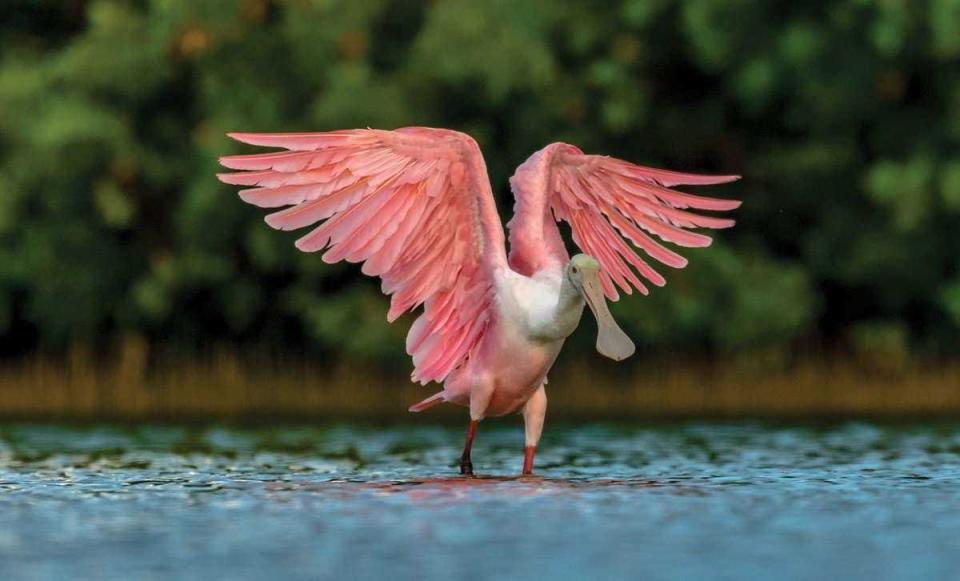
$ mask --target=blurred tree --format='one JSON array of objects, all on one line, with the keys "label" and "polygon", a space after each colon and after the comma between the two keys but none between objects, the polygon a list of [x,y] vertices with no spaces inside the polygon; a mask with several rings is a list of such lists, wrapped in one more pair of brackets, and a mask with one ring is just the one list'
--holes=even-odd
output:
[{"label": "blurred tree", "polygon": [[723,232],[715,248],[691,252],[689,269],[668,273],[668,288],[616,305],[622,321],[647,348],[695,352],[786,351],[813,340],[863,351],[957,355],[960,347],[960,5],[959,0],[627,0],[607,2],[350,0],[103,0],[64,2],[14,0],[5,4],[0,22],[0,346],[8,353],[100,342],[133,330],[178,349],[195,350],[212,341],[232,341],[374,359],[402,366],[403,325],[384,326],[385,303],[375,284],[349,265],[330,266],[293,250],[293,237],[267,230],[256,211],[214,180],[218,155],[238,150],[223,135],[228,130],[323,130],[362,126],[436,125],[464,129],[481,141],[504,215],[512,205],[505,179],[526,156],[550,141],[569,140],[586,149],[652,165],[746,175],[725,193],[745,199],[736,230]]}]

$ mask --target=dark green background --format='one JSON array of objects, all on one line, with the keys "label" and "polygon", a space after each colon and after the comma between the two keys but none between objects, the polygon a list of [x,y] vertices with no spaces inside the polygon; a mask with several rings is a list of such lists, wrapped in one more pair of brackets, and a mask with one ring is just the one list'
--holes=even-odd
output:
[{"label": "dark green background", "polygon": [[[134,333],[165,349],[190,354],[217,345],[257,346],[283,353],[348,357],[408,367],[401,344],[410,316],[389,327],[377,281],[360,276],[355,265],[329,266],[291,246],[297,236],[268,229],[260,211],[239,202],[234,190],[215,181],[218,155],[246,150],[223,137],[228,130],[283,131],[418,125],[452,127],[473,134],[484,150],[502,214],[513,207],[506,179],[529,154],[551,141],[570,141],[589,151],[675,169],[742,173],[743,181],[708,192],[744,199],[736,229],[720,232],[712,249],[685,251],[692,263],[649,297],[628,297],[615,308],[625,328],[647,352],[730,355],[786,362],[798,352],[946,359],[960,350],[960,0],[627,0],[619,2],[443,1],[8,1],[0,11],[0,352],[10,358],[82,344],[107,349],[119,337]],[[587,344],[589,330],[574,339]]]}]

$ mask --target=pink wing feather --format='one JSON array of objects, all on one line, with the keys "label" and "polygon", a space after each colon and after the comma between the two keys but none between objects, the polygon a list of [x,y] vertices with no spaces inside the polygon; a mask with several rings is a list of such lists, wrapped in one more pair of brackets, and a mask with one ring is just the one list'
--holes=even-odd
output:
[{"label": "pink wing feather", "polygon": [[469,136],[454,131],[428,128],[404,128],[393,131],[357,130],[294,134],[229,134],[232,138],[248,144],[283,148],[288,151],[223,157],[220,164],[242,172],[219,174],[224,183],[252,187],[239,192],[243,200],[261,207],[289,207],[266,216],[268,225],[284,231],[323,223],[295,242],[306,253],[326,249],[322,259],[327,262],[363,262],[363,273],[381,277],[383,291],[392,296],[387,320],[393,321],[404,312],[424,304],[424,313],[413,323],[407,338],[407,351],[414,359],[413,381],[440,381],[464,362],[483,335],[492,317],[493,271],[506,267],[503,232],[479,147]]},{"label": "pink wing feather", "polygon": [[736,175],[713,176],[680,173],[641,166],[605,156],[587,155],[573,145],[554,143],[537,152],[519,167],[510,181],[516,199],[515,214],[509,225],[511,249],[509,263],[515,270],[528,275],[548,266],[566,263],[568,257],[554,219],[569,222],[574,242],[581,250],[597,259],[601,266],[601,282],[605,295],[612,300],[618,300],[617,286],[629,295],[634,287],[645,295],[648,290],[635,273],[657,286],[665,284],[664,278],[633,251],[627,240],[661,263],[677,268],[686,266],[686,259],[654,240],[649,234],[684,247],[704,247],[711,243],[711,237],[686,230],[690,228],[727,228],[735,225],[733,220],[696,214],[686,209],[725,211],[739,207],[740,201],[704,197],[668,189],[676,185],[703,185],[727,183],[739,179]]}]

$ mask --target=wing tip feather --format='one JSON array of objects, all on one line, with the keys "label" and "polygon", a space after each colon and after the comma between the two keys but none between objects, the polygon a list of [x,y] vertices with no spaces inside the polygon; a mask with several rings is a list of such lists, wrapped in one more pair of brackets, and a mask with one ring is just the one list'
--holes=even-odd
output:
[{"label": "wing tip feather", "polygon": [[[264,222],[272,228],[281,231],[290,231],[296,229],[285,222],[285,218],[282,214],[286,211],[282,210],[264,216]],[[297,240],[295,244],[299,243],[301,240]],[[249,202],[255,204],[254,202]]]},{"label": "wing tip feather", "polygon": [[[272,207],[268,202],[257,199],[257,195],[262,190],[259,188],[246,188],[238,191],[237,194],[240,199],[246,203],[256,206],[265,208]],[[269,214],[263,218],[267,224],[274,228],[279,228],[272,224],[269,220],[273,214]]]},{"label": "wing tip feather", "polygon": [[704,185],[718,185],[730,183],[738,181],[743,178],[741,175],[735,174],[718,175],[710,174],[685,174],[681,173],[683,179],[690,178],[689,182],[680,181],[675,183],[675,185],[691,185],[695,186]]},{"label": "wing tip feather", "polygon": [[254,133],[244,132],[227,132],[226,136],[234,140],[242,143],[253,144],[250,140],[255,140],[259,134]]},{"label": "wing tip feather", "polygon": [[226,135],[230,138],[241,143],[263,147],[269,147],[287,149],[292,151],[301,149],[300,148],[292,147],[286,142],[291,139],[295,139],[298,135],[277,134],[242,132],[228,132]]},{"label": "wing tip feather", "polygon": [[[217,179],[224,184],[233,185],[249,185],[244,179],[248,172],[220,172],[215,174]],[[220,164],[223,164],[222,160]]]},{"label": "wing tip feather", "polygon": [[723,210],[733,210],[738,208],[742,206],[743,202],[742,200],[729,199],[723,201],[727,202],[727,203]]},{"label": "wing tip feather", "polygon": [[738,174],[726,174],[728,175],[723,175],[707,176],[719,181],[713,182],[716,184],[732,183],[741,180],[742,176]]},{"label": "wing tip feather", "polygon": [[[301,237],[294,242],[294,245],[300,252],[311,253],[319,251],[326,247],[326,241],[322,244],[317,244],[317,242],[311,239],[312,232]],[[270,217],[269,216],[265,217],[265,220]]]}]

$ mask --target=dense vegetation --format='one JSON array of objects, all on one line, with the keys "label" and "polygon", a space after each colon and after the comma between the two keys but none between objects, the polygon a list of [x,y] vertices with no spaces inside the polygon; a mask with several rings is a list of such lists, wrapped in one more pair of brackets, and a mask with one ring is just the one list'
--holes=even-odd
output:
[{"label": "dense vegetation", "polygon": [[293,250],[294,236],[265,228],[261,212],[239,202],[233,189],[216,182],[217,155],[244,150],[224,138],[226,130],[298,130],[425,125],[459,128],[476,137],[485,153],[502,214],[512,210],[506,179],[531,152],[557,139],[645,164],[692,170],[743,173],[744,181],[711,192],[744,199],[735,230],[720,232],[713,248],[686,252],[692,263],[649,297],[623,299],[616,307],[627,331],[647,350],[773,356],[777,361],[801,348],[892,357],[958,355],[960,339],[960,0],[629,0],[604,2],[351,0],[68,1],[14,0],[0,8],[0,350],[11,356],[84,344],[108,347],[119,337],[134,335],[188,354],[213,343],[260,345],[295,353],[333,353],[400,364],[407,321],[388,327],[378,285],[349,264],[330,266]]}]

